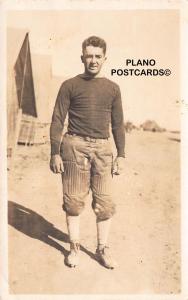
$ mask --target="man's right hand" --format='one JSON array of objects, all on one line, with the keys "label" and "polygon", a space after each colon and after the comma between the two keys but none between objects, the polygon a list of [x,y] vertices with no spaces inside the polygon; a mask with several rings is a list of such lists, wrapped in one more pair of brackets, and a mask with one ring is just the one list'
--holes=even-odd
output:
[{"label": "man's right hand", "polygon": [[64,172],[64,169],[63,162],[60,155],[58,154],[54,154],[56,155],[52,155],[50,161],[50,168],[52,172],[56,173],[60,173]]}]

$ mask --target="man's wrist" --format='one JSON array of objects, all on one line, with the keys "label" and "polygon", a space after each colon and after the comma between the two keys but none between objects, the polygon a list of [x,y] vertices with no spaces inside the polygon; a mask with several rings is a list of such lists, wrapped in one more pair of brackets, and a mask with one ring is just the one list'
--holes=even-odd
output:
[{"label": "man's wrist", "polygon": [[117,154],[117,158],[125,158],[125,154]]},{"label": "man's wrist", "polygon": [[125,159],[125,150],[121,148],[122,149],[117,149],[117,157],[124,157]]},{"label": "man's wrist", "polygon": [[51,141],[51,156],[54,155],[60,155],[60,143],[56,141]]},{"label": "man's wrist", "polygon": [[57,154],[51,154],[51,157],[60,156],[60,153],[55,153]]}]

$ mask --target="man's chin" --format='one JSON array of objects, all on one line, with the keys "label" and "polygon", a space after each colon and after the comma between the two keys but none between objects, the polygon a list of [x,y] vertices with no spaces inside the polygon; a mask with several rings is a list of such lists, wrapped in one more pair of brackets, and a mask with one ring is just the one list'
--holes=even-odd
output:
[{"label": "man's chin", "polygon": [[90,69],[87,71],[88,75],[95,76],[99,73],[99,70],[95,70],[97,69],[93,70],[95,69]]}]

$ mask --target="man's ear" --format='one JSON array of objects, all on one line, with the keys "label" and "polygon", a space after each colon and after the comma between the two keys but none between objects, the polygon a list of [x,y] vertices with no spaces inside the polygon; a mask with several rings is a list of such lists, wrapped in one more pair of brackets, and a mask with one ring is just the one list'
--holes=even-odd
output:
[{"label": "man's ear", "polygon": [[81,60],[83,64],[84,63],[84,59],[82,54],[81,56]]}]

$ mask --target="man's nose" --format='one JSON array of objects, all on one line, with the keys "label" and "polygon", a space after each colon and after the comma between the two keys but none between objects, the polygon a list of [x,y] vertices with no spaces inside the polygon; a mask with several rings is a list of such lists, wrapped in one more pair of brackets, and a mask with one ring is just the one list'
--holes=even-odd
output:
[{"label": "man's nose", "polygon": [[94,55],[92,58],[92,63],[96,63],[97,61],[96,57]]}]

